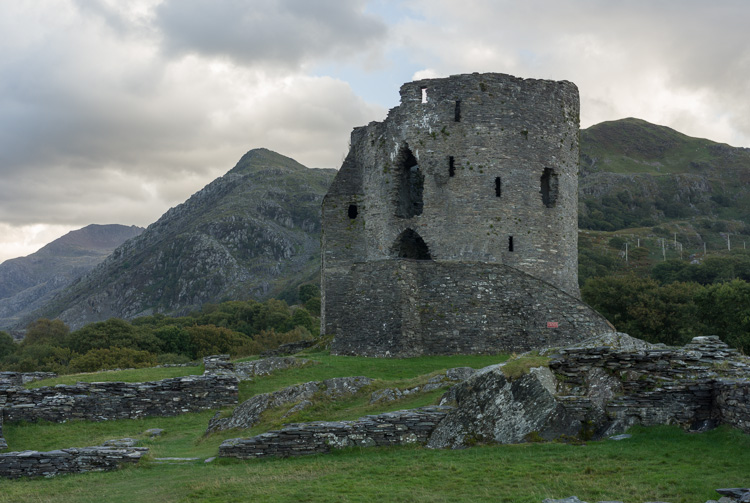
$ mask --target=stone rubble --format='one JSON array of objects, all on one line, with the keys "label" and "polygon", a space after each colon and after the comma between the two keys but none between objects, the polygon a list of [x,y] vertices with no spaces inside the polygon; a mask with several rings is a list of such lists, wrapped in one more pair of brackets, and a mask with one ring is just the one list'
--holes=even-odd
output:
[{"label": "stone rubble", "polygon": [[[259,394],[254,396],[237,406],[230,417],[223,418],[218,414],[210,420],[205,434],[233,428],[249,428],[255,425],[260,419],[261,414],[270,408],[278,407],[288,404],[310,402],[316,393],[322,393],[325,397],[338,398],[349,395],[355,394],[364,387],[372,383],[372,379],[362,376],[352,377],[334,378],[322,381],[314,381],[287,387],[275,392]],[[303,408],[310,405],[304,405]]]},{"label": "stone rubble", "polygon": [[271,357],[253,361],[243,362],[233,362],[229,361],[230,355],[223,354],[204,357],[204,375],[218,375],[233,376],[241,381],[246,380],[250,380],[254,377],[259,376],[266,376],[280,370],[284,370],[295,367],[301,367],[310,363],[310,360],[290,357]]}]

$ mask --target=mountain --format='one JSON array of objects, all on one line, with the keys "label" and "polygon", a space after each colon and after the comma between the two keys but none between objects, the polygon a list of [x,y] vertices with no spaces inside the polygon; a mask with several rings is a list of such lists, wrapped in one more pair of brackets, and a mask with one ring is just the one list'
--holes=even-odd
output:
[{"label": "mountain", "polygon": [[750,234],[750,149],[733,147],[708,140],[690,137],[667,127],[655,125],[639,119],[630,118],[597,124],[581,131],[581,175],[579,181],[579,227],[585,229],[611,231],[627,228],[653,226],[665,221],[693,219],[698,227],[707,225],[718,231]]},{"label": "mountain", "polygon": [[38,251],[25,257],[8,260],[0,264],[0,329],[8,328],[16,324],[19,318],[38,308],[75,279],[92,269],[101,262],[118,246],[128,239],[140,234],[144,229],[136,226],[112,225],[90,225],[81,229],[73,231],[43,247]]},{"label": "mountain", "polygon": [[290,291],[303,282],[318,279],[320,264],[320,207],[322,199],[335,174],[335,170],[310,169],[289,158],[266,149],[255,149],[244,155],[228,173],[210,183],[182,204],[171,209],[141,234],[125,242],[97,267],[82,277],[42,308],[20,321],[18,328],[39,317],[60,318],[73,328],[112,317],[129,319],[154,313],[178,315],[200,308],[204,304],[227,300],[264,299]]}]

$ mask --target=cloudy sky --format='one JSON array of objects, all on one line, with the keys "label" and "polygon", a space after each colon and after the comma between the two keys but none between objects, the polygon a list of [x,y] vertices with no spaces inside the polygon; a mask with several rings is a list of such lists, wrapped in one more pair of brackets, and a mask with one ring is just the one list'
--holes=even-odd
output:
[{"label": "cloudy sky", "polygon": [[352,127],[383,119],[388,109],[398,104],[398,86],[413,79],[472,72],[501,72],[526,77],[573,81],[580,89],[582,127],[625,117],[638,117],[688,134],[750,148],[750,37],[747,30],[750,2],[741,0],[259,0],[7,0],[0,5],[0,261],[30,253],[67,232],[94,222],[145,226],[232,167],[249,148],[268,147],[312,167],[339,167]]}]

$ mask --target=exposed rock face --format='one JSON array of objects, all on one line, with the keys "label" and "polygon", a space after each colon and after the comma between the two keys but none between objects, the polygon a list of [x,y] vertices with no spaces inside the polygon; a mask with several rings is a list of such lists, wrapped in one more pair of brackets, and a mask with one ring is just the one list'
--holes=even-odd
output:
[{"label": "exposed rock face", "polygon": [[315,394],[320,392],[329,397],[339,398],[346,395],[355,394],[361,389],[371,383],[372,379],[362,376],[354,377],[334,378],[322,381],[313,381],[302,384],[291,386],[275,392],[256,395],[242,403],[234,409],[231,417],[224,418],[214,417],[209,423],[206,433],[234,428],[249,428],[257,424],[262,413],[271,408],[298,402],[309,401],[313,398]]},{"label": "exposed rock face", "polygon": [[455,394],[456,408],[450,412],[433,433],[427,445],[432,448],[457,448],[469,446],[479,442],[516,443],[521,442],[534,431],[548,440],[564,434],[573,435],[578,433],[580,425],[555,398],[555,378],[547,368],[537,368],[518,379],[510,382],[502,372],[502,365],[495,365],[482,370],[457,387]]},{"label": "exposed rock face", "polygon": [[135,226],[113,225],[90,225],[81,229],[73,231],[58,239],[53,241],[34,253],[25,257],[8,260],[0,264],[0,329],[7,329],[16,325],[19,319],[43,305],[70,283],[99,264],[116,248],[127,240],[140,234],[145,229]]},{"label": "exposed rock face", "polygon": [[73,328],[114,317],[128,319],[157,312],[178,316],[208,303],[228,299],[265,299],[315,277],[319,268],[320,204],[335,170],[308,169],[295,161],[265,149],[256,149],[247,153],[230,172],[212,182],[181,205],[171,209],[139,236],[116,249],[107,259],[30,317],[58,317]]},{"label": "exposed rock face", "polygon": [[648,344],[623,334],[611,334],[556,351],[548,367],[535,368],[519,378],[508,380],[502,372],[502,364],[485,368],[446,394],[446,401],[453,400],[456,406],[437,427],[427,445],[431,447],[464,447],[479,442],[522,443],[530,433],[549,440],[564,435],[598,438],[624,432],[631,425],[677,424],[698,432],[725,423],[750,433],[750,359],[739,355],[715,336],[697,337],[682,349]]}]

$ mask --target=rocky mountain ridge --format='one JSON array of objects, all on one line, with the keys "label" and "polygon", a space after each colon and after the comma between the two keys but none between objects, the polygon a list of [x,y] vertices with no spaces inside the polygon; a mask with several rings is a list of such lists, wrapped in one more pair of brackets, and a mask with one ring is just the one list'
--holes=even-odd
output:
[{"label": "rocky mountain ridge", "polygon": [[316,280],[319,268],[320,204],[335,171],[307,168],[293,160],[266,149],[255,149],[245,154],[234,168],[193,195],[186,202],[171,209],[141,234],[120,246],[95,269],[83,276],[45,306],[21,321],[18,328],[38,317],[60,318],[73,328],[112,317],[129,319],[154,313],[178,315],[197,309],[207,303],[249,298],[262,299],[281,294],[305,281]]},{"label": "rocky mountain ridge", "polygon": [[72,231],[58,239],[53,241],[34,253],[27,256],[8,260],[0,264],[0,329],[13,326],[19,318],[40,307],[66,286],[104,260],[114,249],[125,241],[141,233],[144,229],[140,227],[113,224],[109,225],[100,225],[92,224],[81,229]]}]

